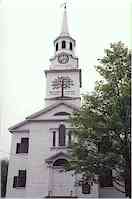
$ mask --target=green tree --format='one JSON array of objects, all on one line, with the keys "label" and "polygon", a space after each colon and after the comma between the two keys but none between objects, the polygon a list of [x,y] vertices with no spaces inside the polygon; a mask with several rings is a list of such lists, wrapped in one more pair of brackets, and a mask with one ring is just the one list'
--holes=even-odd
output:
[{"label": "green tree", "polygon": [[71,168],[69,169],[74,169],[77,173],[81,173],[83,177],[90,178],[94,178],[95,175],[102,175],[109,170],[116,171],[116,175],[113,176],[113,180],[122,187],[122,179],[125,183],[125,192],[127,197],[131,197],[131,169],[130,128],[130,117],[131,95],[130,91],[131,83],[131,73],[130,62],[131,56],[126,46],[121,42],[110,44],[110,49],[105,49],[105,56],[101,59],[98,60],[99,64],[96,69],[102,77],[101,81],[96,82],[95,90],[92,94],[88,94],[83,96],[83,102],[80,111],[76,112],[72,117],[73,126],[75,130],[76,129],[74,133],[77,141],[73,143],[71,153],[72,157],[71,162]]},{"label": "green tree", "polygon": [[7,180],[8,168],[8,164],[9,164],[8,160],[4,159],[2,160],[1,161],[1,197],[5,197],[6,195],[6,190]]}]

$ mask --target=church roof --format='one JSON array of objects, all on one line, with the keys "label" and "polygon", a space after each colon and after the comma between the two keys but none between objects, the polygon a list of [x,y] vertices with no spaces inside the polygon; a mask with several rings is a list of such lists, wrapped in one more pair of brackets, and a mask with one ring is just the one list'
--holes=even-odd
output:
[{"label": "church roof", "polygon": [[[77,111],[80,109],[74,105],[69,104],[64,102],[58,102],[60,103],[56,103],[45,108],[39,111],[34,113],[27,117],[26,118],[25,120],[21,122],[16,124],[16,125],[13,126],[8,129],[11,133],[12,132],[16,130],[16,128],[18,128],[22,126],[23,126],[31,121],[37,117],[48,112],[49,111],[50,111],[55,108],[61,106],[59,105],[64,105],[70,108],[75,111]],[[47,119],[46,121],[48,121]]]}]

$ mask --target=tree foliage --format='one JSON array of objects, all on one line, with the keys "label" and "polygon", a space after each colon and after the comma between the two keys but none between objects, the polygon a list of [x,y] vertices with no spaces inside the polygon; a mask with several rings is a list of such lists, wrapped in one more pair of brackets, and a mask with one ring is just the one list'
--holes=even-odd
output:
[{"label": "tree foliage", "polygon": [[116,175],[114,180],[119,182],[119,179],[123,179],[125,183],[125,189],[126,195],[130,197],[130,164],[131,160],[130,151],[131,153],[130,144],[130,121],[131,113],[130,115],[131,97],[130,89],[131,87],[131,71],[130,62],[131,56],[126,46],[121,42],[110,44],[110,49],[105,49],[105,55],[102,59],[98,59],[99,63],[96,67],[97,72],[101,75],[102,79],[101,81],[97,81],[94,92],[83,96],[83,103],[81,107],[80,111],[76,112],[72,117],[73,127],[76,129],[74,133],[77,141],[73,143],[71,153],[72,157],[71,164],[72,165],[70,169],[74,169],[77,173],[81,173],[84,176],[88,176],[92,177],[96,175],[101,175],[109,169],[116,171]]}]

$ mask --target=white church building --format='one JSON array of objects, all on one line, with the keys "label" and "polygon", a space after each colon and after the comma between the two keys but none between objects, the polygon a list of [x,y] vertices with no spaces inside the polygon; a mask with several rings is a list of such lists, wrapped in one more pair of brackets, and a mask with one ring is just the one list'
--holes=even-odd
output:
[{"label": "white church building", "polygon": [[76,42],[69,33],[67,21],[67,11],[65,5],[61,33],[54,41],[54,49],[55,47],[54,55],[50,60],[51,63],[48,70],[45,71],[46,81],[47,85],[45,102],[47,107],[31,115],[21,122],[8,129],[12,135],[11,150],[8,173],[7,192],[6,197],[18,198],[22,197],[41,198],[99,198],[99,187],[98,183],[92,183],[89,185],[85,185],[78,181],[78,176],[71,172],[66,172],[64,169],[64,164],[69,161],[69,157],[68,150],[73,139],[71,122],[69,116],[75,111],[79,110],[81,100],[80,96],[81,80],[81,70],[79,67],[78,57],[75,56],[75,50]]}]

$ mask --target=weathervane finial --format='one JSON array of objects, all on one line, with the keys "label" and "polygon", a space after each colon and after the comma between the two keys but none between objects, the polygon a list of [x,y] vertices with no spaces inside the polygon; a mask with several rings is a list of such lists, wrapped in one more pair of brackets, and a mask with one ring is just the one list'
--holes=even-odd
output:
[{"label": "weathervane finial", "polygon": [[67,7],[67,1],[66,1],[60,5],[60,7],[64,7],[65,10]]},{"label": "weathervane finial", "polygon": [[63,36],[68,36],[69,34],[68,28],[67,17],[67,1],[65,0],[66,1],[63,0],[63,4],[61,4],[61,7],[63,7],[63,15],[62,26],[60,35]]},{"label": "weathervane finial", "polygon": [[64,2],[64,9],[68,8],[67,7],[67,2]]}]

